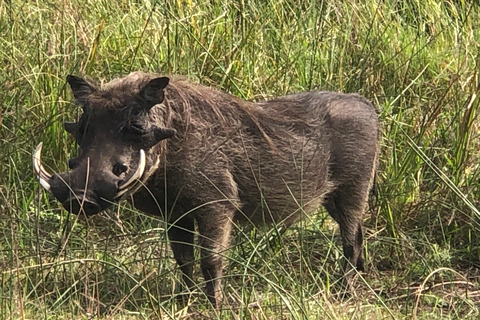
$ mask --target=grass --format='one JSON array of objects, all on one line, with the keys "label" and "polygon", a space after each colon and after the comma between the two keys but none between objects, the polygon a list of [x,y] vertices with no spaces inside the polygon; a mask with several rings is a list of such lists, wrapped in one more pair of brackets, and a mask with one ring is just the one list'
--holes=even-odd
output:
[{"label": "grass", "polygon": [[[420,0],[318,1],[195,1],[72,1],[62,0],[26,2],[13,0],[0,2],[0,222],[0,319],[62,319],[98,317],[102,319],[185,318],[245,319],[475,319],[479,317],[480,216],[476,195],[480,194],[478,99],[480,87],[480,7],[473,2]],[[189,308],[181,308],[175,301],[176,281],[180,277],[167,244],[164,223],[122,205],[87,222],[68,215],[38,185],[31,168],[31,153],[38,142],[45,142],[45,162],[52,170],[64,171],[70,154],[75,152],[73,142],[62,129],[62,123],[78,116],[65,83],[66,74],[85,74],[104,81],[135,70],[180,74],[247,99],[256,100],[292,92],[318,89],[361,93],[380,107],[383,129],[378,194],[366,216],[366,248],[368,271],[358,280],[359,296],[342,302],[332,298],[338,278],[340,252],[336,226],[322,213],[286,232],[275,230],[236,230],[225,278],[225,302],[220,313],[213,312],[199,290]]]}]

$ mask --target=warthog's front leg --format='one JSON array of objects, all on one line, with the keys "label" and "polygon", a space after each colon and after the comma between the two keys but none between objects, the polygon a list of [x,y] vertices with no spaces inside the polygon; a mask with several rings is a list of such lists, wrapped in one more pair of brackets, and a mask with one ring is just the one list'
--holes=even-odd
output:
[{"label": "warthog's front leg", "polygon": [[168,234],[171,246],[175,259],[183,273],[183,279],[187,289],[182,288],[180,297],[183,299],[189,295],[194,286],[193,279],[192,281],[194,261],[194,249],[193,245],[194,239],[194,222],[193,218],[184,218],[169,227]]},{"label": "warthog's front leg", "polygon": [[199,235],[199,245],[201,249],[201,268],[206,284],[206,293],[213,306],[218,309],[223,297],[221,281],[223,270],[223,255],[228,248],[232,224],[233,211],[227,210],[217,214],[218,207],[215,210],[199,217],[198,225]]}]

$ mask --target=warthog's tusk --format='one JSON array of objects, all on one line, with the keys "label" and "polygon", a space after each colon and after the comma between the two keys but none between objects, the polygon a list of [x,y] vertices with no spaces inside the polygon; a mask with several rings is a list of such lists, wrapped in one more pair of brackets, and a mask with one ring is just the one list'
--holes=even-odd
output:
[{"label": "warthog's tusk", "polygon": [[133,175],[127,181],[120,185],[119,190],[116,195],[115,198],[119,198],[120,197],[129,190],[132,185],[139,179],[142,177],[145,170],[146,164],[145,153],[143,149],[141,149],[140,152],[140,157],[137,169]]},{"label": "warthog's tusk", "polygon": [[41,163],[41,152],[43,144],[41,141],[37,147],[34,152],[33,157],[33,162],[34,170],[38,177],[39,177],[40,183],[46,190],[50,191],[50,185],[49,181],[50,181],[52,177],[43,167]]}]

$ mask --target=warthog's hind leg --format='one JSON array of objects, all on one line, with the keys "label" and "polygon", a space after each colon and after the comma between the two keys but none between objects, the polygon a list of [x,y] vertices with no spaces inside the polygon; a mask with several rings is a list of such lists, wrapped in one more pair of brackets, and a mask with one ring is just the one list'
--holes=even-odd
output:
[{"label": "warthog's hind leg", "polygon": [[348,289],[353,290],[350,280],[354,273],[354,268],[360,271],[364,271],[365,267],[364,259],[362,254],[363,248],[363,215],[367,196],[368,188],[357,188],[350,186],[337,189],[327,196],[325,203],[325,207],[329,213],[339,225],[342,241],[344,255],[346,259],[344,266],[345,280]]}]

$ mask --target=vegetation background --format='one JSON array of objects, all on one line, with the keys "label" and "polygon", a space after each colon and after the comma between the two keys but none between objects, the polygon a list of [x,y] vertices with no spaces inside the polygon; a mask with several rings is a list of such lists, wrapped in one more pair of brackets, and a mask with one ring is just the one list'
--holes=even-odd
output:
[{"label": "vegetation background", "polygon": [[[213,318],[218,319],[478,319],[480,315],[480,265],[479,158],[480,8],[477,1],[457,0],[237,0],[108,1],[48,0],[27,1],[7,0],[0,2],[0,319],[155,319]],[[317,89],[360,93],[378,105],[383,125],[382,153],[378,178],[378,192],[365,216],[367,273],[359,275],[357,296],[342,301],[334,298],[341,252],[335,224],[323,212],[289,230],[237,230],[225,276],[225,303],[219,312],[212,311],[199,289],[186,309],[175,302],[176,281],[179,275],[166,241],[164,222],[136,212],[122,202],[115,209],[86,221],[66,214],[40,187],[32,172],[31,153],[40,141],[44,141],[44,161],[51,171],[64,171],[70,154],[76,153],[73,141],[62,129],[62,122],[78,118],[79,110],[74,107],[64,78],[69,74],[86,75],[105,81],[135,70],[177,74],[247,99],[258,100],[288,93]]]}]

